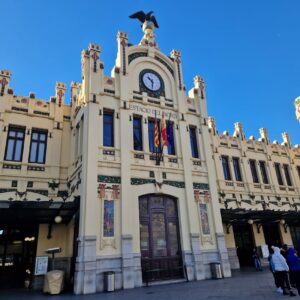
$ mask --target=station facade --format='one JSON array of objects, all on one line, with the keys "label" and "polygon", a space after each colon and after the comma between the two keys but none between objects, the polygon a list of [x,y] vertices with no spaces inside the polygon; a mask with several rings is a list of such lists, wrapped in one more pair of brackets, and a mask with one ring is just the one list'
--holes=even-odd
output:
[{"label": "station facade", "polygon": [[261,130],[262,138],[258,141],[245,138],[241,124],[237,123],[234,135],[218,135],[214,119],[207,116],[205,86],[201,76],[195,76],[193,89],[186,92],[182,71],[181,52],[174,50],[167,56],[161,52],[155,40],[154,26],[143,26],[145,34],[139,45],[129,45],[127,33],[119,32],[117,36],[118,51],[115,65],[109,77],[105,75],[100,46],[92,43],[82,54],[82,83],[71,83],[71,104],[65,104],[66,84],[56,83],[55,95],[48,101],[38,99],[33,92],[28,96],[16,96],[10,85],[10,71],[0,71],[0,280],[7,288],[7,281],[16,286],[22,285],[26,276],[30,275],[32,288],[41,288],[44,276],[34,276],[36,257],[44,256],[48,248],[58,247],[63,250],[55,256],[56,267],[65,270],[67,282],[77,295],[103,291],[104,272],[115,272],[115,288],[135,288],[151,282],[177,279],[198,280],[211,278],[210,263],[220,262],[224,277],[231,277],[231,270],[250,263],[244,250],[254,246],[283,243],[299,245],[298,217],[300,149],[291,146],[288,135],[284,133],[284,144],[270,143],[265,129]]}]

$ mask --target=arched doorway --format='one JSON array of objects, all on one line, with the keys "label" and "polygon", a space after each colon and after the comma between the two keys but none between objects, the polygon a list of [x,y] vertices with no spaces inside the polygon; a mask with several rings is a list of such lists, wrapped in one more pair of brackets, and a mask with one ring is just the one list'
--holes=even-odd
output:
[{"label": "arched doorway", "polygon": [[142,267],[143,281],[145,282],[175,278],[179,278],[183,277],[183,269],[180,240],[177,203],[176,199],[170,196],[160,195],[147,195],[139,197],[140,234],[141,262]]}]

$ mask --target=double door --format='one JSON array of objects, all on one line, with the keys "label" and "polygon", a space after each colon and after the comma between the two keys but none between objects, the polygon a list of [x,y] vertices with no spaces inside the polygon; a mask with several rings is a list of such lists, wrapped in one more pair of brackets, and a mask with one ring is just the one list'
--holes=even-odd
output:
[{"label": "double door", "polygon": [[139,203],[140,229],[140,238],[141,260],[143,279],[145,282],[157,280],[160,280],[183,277],[183,268],[180,243],[177,204],[176,199],[166,196],[147,195],[140,198]]}]

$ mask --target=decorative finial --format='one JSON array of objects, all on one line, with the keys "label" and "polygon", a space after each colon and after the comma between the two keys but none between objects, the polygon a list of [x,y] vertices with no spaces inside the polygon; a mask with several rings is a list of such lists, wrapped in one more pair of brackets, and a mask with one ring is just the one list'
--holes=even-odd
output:
[{"label": "decorative finial", "polygon": [[144,35],[140,43],[142,45],[148,45],[151,47],[157,47],[157,43],[153,40],[155,39],[154,29],[159,27],[157,22],[155,16],[152,15],[153,11],[146,13],[142,12],[144,11],[140,11],[128,16],[133,19],[138,19],[142,24],[142,29],[144,33]]},{"label": "decorative finial", "polygon": [[296,113],[296,117],[299,122],[300,120],[300,97],[297,97],[294,102]]}]

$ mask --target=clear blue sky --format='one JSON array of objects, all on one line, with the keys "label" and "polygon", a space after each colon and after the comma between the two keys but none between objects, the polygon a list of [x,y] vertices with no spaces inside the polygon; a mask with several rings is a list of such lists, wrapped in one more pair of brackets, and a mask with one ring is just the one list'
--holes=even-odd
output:
[{"label": "clear blue sky", "polygon": [[1,22],[0,45],[0,69],[10,69],[13,74],[12,86],[18,95],[27,95],[31,91],[37,92],[37,97],[47,99],[54,94],[55,81],[62,81],[69,85],[71,81],[81,81],[80,53],[91,41],[102,45],[101,59],[105,62],[105,72],[108,76],[116,58],[116,35],[118,30],[129,32],[129,43],[138,43],[142,35],[138,21],[129,19],[128,15],[139,10],[154,10],[160,27],[156,32],[158,45],[164,53],[169,54],[172,49],[181,49],[182,55],[184,82],[188,89],[192,88],[194,75],[198,74],[204,76],[206,83],[209,115],[216,117],[219,133],[227,129],[233,133],[233,123],[239,121],[243,123],[247,137],[251,135],[259,137],[258,131],[260,127],[268,127],[270,139],[277,139],[281,142],[281,132],[289,131],[293,144],[300,143],[300,127],[295,118],[293,100],[300,95],[300,29],[299,22],[300,0],[294,0],[208,0],[163,1],[121,0],[117,1],[89,0],[38,0],[0,0],[0,18]]}]

